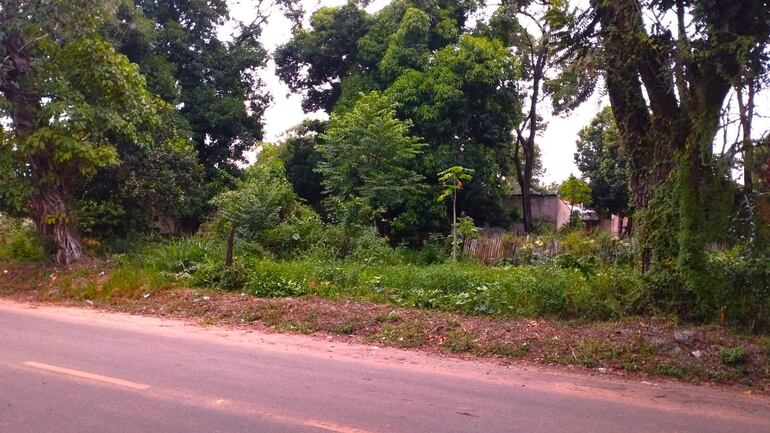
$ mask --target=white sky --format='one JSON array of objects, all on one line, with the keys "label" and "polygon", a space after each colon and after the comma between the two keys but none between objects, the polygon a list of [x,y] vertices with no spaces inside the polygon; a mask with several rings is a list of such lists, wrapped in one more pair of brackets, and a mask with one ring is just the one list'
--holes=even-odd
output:
[{"label": "white sky", "polygon": [[[547,109],[541,110],[548,125],[544,133],[537,139],[546,173],[541,178],[544,184],[565,180],[572,173],[580,175],[574,162],[575,144],[579,130],[586,126],[594,116],[608,101],[597,94],[566,117],[556,117],[550,116]],[[319,117],[318,113],[306,115],[301,108],[301,96],[290,92],[287,86],[282,83],[275,74],[275,66],[272,59],[264,70],[259,71],[259,75],[266,84],[273,100],[264,117],[265,127],[265,141],[273,142],[278,140],[286,130],[298,124],[306,117]],[[272,53],[276,47],[288,41],[291,36],[291,24],[279,11],[275,11],[264,28],[261,39],[267,50]],[[228,0],[232,19],[244,22],[249,22],[254,19],[256,0]],[[321,6],[345,5],[346,0],[303,0],[305,10],[310,14]],[[391,0],[374,0],[366,10],[374,13]],[[758,119],[755,131],[759,130],[770,123],[768,119]],[[232,27],[224,26],[220,32],[220,37],[228,38]],[[760,99],[767,98],[767,91],[756,100],[758,108],[764,106]]]}]

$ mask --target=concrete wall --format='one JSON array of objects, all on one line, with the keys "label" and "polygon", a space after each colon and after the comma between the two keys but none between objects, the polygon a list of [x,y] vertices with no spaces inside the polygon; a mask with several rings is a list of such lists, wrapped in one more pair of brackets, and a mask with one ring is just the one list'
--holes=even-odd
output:
[{"label": "concrete wall", "polygon": [[[558,229],[568,223],[570,218],[570,205],[555,195],[531,195],[532,211],[532,216],[535,221],[545,221],[554,224]],[[620,230],[628,225],[628,218],[622,218],[622,226],[620,217],[616,215],[605,216],[600,214],[597,225],[602,229],[607,231],[616,236],[620,236],[622,234]],[[521,207],[521,195],[515,195],[508,200],[506,205],[510,207],[517,206]],[[519,232],[523,231],[523,224],[517,223],[514,227],[515,231]],[[583,209],[579,206],[575,206],[576,212]]]}]

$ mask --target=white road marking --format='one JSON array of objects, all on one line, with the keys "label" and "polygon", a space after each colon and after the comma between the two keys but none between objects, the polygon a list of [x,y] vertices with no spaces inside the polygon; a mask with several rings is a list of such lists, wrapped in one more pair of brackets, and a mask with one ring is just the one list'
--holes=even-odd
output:
[{"label": "white road marking", "polygon": [[110,377],[95,374],[77,370],[70,369],[32,361],[23,362],[24,365],[52,372],[58,373],[75,377],[87,379],[138,390],[146,390],[151,386],[138,383]]}]

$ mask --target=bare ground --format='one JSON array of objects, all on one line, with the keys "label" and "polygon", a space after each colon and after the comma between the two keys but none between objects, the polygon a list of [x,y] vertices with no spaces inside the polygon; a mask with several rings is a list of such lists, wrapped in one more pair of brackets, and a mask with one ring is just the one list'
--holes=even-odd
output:
[{"label": "bare ground", "polygon": [[650,381],[670,378],[695,383],[713,383],[740,387],[747,393],[770,393],[770,337],[745,335],[720,326],[685,326],[670,318],[634,317],[618,322],[569,322],[547,319],[497,318],[401,308],[368,302],[314,297],[261,299],[245,294],[175,287],[129,293],[101,292],[101,283],[109,277],[110,268],[100,261],[75,268],[57,268],[37,265],[0,262],[0,296],[19,301],[98,308],[144,315],[174,317],[205,325],[217,324],[273,332],[299,333],[373,346],[389,346],[462,357],[491,358],[503,363],[541,364],[604,375],[615,375]]}]

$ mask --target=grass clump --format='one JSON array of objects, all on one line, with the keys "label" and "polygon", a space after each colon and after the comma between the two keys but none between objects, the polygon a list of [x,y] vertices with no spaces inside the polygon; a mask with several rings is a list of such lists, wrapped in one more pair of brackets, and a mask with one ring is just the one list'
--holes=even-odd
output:
[{"label": "grass clump", "polygon": [[743,346],[737,346],[739,347],[721,349],[720,354],[720,358],[722,363],[729,366],[737,366],[744,365],[749,361],[748,351]]},{"label": "grass clump", "polygon": [[446,349],[451,352],[456,353],[471,352],[475,347],[475,342],[476,336],[474,333],[457,330],[456,331],[452,331],[442,345]]},{"label": "grass clump", "polygon": [[381,331],[374,335],[374,340],[388,343],[390,345],[402,348],[411,348],[424,346],[428,341],[428,328],[423,323],[417,322],[408,322],[397,325],[386,324],[382,327]]}]

